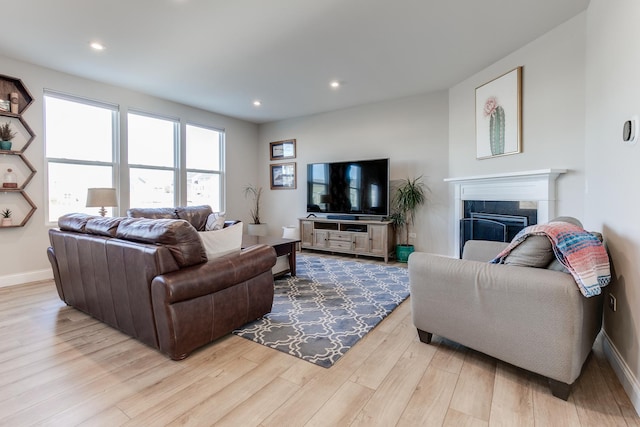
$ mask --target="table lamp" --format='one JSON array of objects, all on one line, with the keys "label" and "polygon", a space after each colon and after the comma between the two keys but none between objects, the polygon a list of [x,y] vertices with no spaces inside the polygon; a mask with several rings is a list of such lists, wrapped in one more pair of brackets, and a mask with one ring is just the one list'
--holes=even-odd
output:
[{"label": "table lamp", "polygon": [[89,188],[87,194],[87,198],[86,207],[100,207],[99,214],[104,217],[107,211],[106,211],[105,207],[117,207],[118,205],[117,197],[115,188]]}]

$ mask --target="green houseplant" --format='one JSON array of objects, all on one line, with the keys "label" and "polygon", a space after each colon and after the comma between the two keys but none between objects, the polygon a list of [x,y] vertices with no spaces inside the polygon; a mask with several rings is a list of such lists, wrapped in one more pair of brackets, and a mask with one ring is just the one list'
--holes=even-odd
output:
[{"label": "green houseplant", "polygon": [[12,143],[11,140],[16,136],[16,132],[12,131],[10,122],[7,122],[0,126],[0,149],[5,150],[11,150]]},{"label": "green houseplant", "polygon": [[12,217],[11,219],[12,212],[10,209],[6,208],[0,214],[2,218],[1,226],[11,226],[12,224]]},{"label": "green houseplant", "polygon": [[250,214],[252,223],[248,224],[248,234],[252,235],[263,236],[268,233],[267,224],[262,223],[260,219],[260,208],[262,192],[263,191],[262,187],[251,185],[247,185],[244,190],[245,198],[252,198],[253,206],[250,210]]},{"label": "green houseplant", "polygon": [[401,180],[394,192],[392,202],[393,212],[390,218],[398,236],[398,243],[396,247],[396,257],[399,262],[407,262],[409,256],[414,250],[414,246],[409,244],[409,237],[411,228],[414,225],[416,212],[426,201],[426,197],[425,186],[422,180],[422,176],[413,179],[409,178]]}]

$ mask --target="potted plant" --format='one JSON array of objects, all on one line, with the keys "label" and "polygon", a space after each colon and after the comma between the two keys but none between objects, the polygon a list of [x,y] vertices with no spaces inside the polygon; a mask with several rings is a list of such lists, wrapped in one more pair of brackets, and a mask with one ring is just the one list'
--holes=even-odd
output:
[{"label": "potted plant", "polygon": [[12,224],[12,220],[11,216],[12,214],[11,210],[7,208],[3,210],[0,214],[1,218],[2,216],[1,226],[11,226]]},{"label": "potted plant", "polygon": [[10,123],[6,121],[6,123],[0,126],[0,150],[11,150],[12,144],[11,140],[16,136],[16,132],[12,131]]},{"label": "potted plant", "polygon": [[260,187],[251,185],[247,185],[244,190],[244,194],[246,198],[252,198],[253,206],[250,210],[250,214],[252,223],[248,224],[248,234],[258,236],[266,236],[268,232],[267,224],[262,223],[260,220],[260,203],[263,189]]},{"label": "potted plant", "polygon": [[409,256],[414,250],[414,246],[409,244],[409,237],[411,228],[414,224],[416,211],[424,204],[426,200],[424,183],[422,181],[422,176],[413,179],[409,178],[401,180],[394,193],[392,202],[393,212],[390,218],[397,234],[397,237],[400,242],[396,247],[396,257],[399,262],[407,262]]}]

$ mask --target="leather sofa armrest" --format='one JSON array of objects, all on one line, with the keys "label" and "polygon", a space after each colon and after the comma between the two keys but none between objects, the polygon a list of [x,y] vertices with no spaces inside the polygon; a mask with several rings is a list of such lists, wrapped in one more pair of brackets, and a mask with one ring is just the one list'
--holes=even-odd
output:
[{"label": "leather sofa armrest", "polygon": [[158,297],[163,299],[166,303],[170,304],[211,294],[245,281],[271,270],[276,262],[276,252],[271,246],[259,245],[248,248],[237,253],[226,255],[207,262],[155,277],[152,282],[152,292],[154,299]]}]

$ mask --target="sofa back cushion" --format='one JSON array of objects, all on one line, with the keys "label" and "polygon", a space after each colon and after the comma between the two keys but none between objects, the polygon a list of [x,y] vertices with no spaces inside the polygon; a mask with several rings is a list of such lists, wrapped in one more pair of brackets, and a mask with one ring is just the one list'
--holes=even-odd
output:
[{"label": "sofa back cushion", "polygon": [[121,217],[99,217],[97,216],[92,218],[87,221],[85,229],[87,233],[108,237],[115,237],[116,235],[117,229],[120,223],[124,219]]},{"label": "sofa back cushion", "polygon": [[131,208],[127,210],[127,217],[136,218],[164,219],[176,219],[178,218],[175,211],[175,208]]},{"label": "sofa back cushion", "polygon": [[162,245],[168,248],[176,261],[181,268],[202,263],[207,261],[207,257],[197,232],[191,224],[184,220],[164,219],[132,218],[124,218],[117,227],[116,238],[132,241]]},{"label": "sofa back cushion", "polygon": [[182,219],[187,221],[198,231],[204,231],[208,215],[209,216],[212,212],[210,205],[200,205],[198,206],[156,208],[132,208],[127,210],[127,216],[133,218],[167,219]]},{"label": "sofa back cushion", "polygon": [[174,209],[178,218],[188,221],[197,231],[204,231],[205,227],[208,217],[212,212],[211,206],[206,205],[199,205],[201,206],[196,206],[178,207]]},{"label": "sofa back cushion", "polygon": [[59,217],[58,221],[58,225],[61,231],[71,231],[81,233],[86,233],[86,226],[88,221],[93,218],[96,218],[96,216],[82,213],[70,213]]}]

